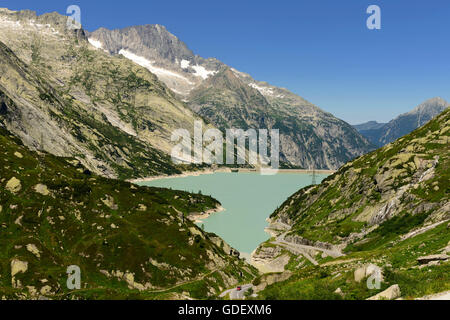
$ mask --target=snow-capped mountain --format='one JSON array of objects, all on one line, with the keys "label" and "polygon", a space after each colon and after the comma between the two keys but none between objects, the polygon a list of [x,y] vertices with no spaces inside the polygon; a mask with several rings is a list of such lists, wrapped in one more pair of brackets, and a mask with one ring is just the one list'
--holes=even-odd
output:
[{"label": "snow-capped mountain", "polygon": [[183,100],[194,111],[221,129],[236,127],[245,129],[250,128],[271,128],[280,129],[281,151],[281,160],[292,165],[307,168],[311,167],[336,169],[349,160],[367,152],[372,149],[372,145],[351,126],[345,122],[324,111],[301,97],[285,89],[276,87],[264,82],[255,80],[249,75],[226,65],[214,58],[206,59],[194,54],[186,45],[161,25],[146,25],[114,30],[102,28],[88,34],[89,41],[92,45],[113,55],[121,55],[148,69],[153,73]]}]

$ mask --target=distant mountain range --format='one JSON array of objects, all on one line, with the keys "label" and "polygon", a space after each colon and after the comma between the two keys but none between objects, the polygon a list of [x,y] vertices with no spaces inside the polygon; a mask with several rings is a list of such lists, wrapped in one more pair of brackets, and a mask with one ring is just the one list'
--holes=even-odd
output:
[{"label": "distant mountain range", "polygon": [[360,132],[366,130],[376,130],[382,128],[383,126],[387,124],[388,123],[379,123],[376,121],[370,121],[362,124],[356,125],[353,126]]},{"label": "distant mountain range", "polygon": [[222,130],[233,127],[245,129],[276,128],[280,130],[281,161],[297,167],[309,167],[335,169],[350,160],[373,149],[372,145],[347,123],[320,109],[311,103],[285,89],[276,87],[264,82],[254,80],[251,76],[226,65],[214,58],[206,59],[194,54],[186,45],[161,25],[144,25],[115,30],[102,28],[88,34],[89,41],[92,45],[113,55],[122,55],[151,71],[185,102],[189,108]]},{"label": "distant mountain range", "polygon": [[387,123],[380,123],[373,121],[353,126],[372,143],[380,147],[388,144],[422,126],[449,107],[449,103],[440,97],[436,97],[426,101],[409,112],[401,115]]}]

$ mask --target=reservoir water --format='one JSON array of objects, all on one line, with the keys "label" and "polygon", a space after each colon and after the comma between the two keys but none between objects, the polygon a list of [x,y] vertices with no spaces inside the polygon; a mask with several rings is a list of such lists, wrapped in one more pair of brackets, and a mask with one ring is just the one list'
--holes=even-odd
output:
[{"label": "reservoir water", "polygon": [[[265,176],[258,173],[216,173],[197,176],[167,178],[140,183],[142,185],[169,188],[197,193],[201,191],[203,195],[210,195],[220,201],[225,211],[213,214],[198,225],[204,224],[205,231],[212,232],[222,237],[225,241],[245,255],[251,253],[261,243],[269,239],[269,235],[263,230],[267,225],[266,219],[291,195],[301,188],[311,184],[311,175],[300,173],[281,173],[271,176]],[[328,175],[318,174],[316,178],[318,184]]]}]

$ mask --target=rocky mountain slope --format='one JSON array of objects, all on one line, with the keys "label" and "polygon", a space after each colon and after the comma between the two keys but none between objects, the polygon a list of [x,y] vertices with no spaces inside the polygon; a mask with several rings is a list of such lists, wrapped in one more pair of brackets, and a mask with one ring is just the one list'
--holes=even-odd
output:
[{"label": "rocky mountain slope", "polygon": [[111,54],[116,55],[120,54],[147,68],[169,87],[175,92],[183,96],[187,96],[191,90],[209,76],[215,73],[223,64],[215,59],[205,59],[196,55],[181,41],[167,30],[164,26],[158,25],[145,25],[143,26],[135,26],[122,29],[110,30],[102,28],[88,34],[89,40],[92,45]]},{"label": "rocky mountain slope", "polygon": [[3,8],[0,12],[0,39],[3,43],[0,48],[0,89],[2,97],[1,121],[30,148],[47,151],[60,156],[75,156],[92,171],[110,177],[133,178],[165,173],[180,173],[180,168],[174,167],[169,156],[172,146],[171,135],[174,130],[181,128],[193,131],[194,121],[201,120],[189,109],[153,74],[146,69],[121,56],[112,56],[90,45],[82,29],[74,31],[66,28],[67,17],[54,13],[38,16],[32,11],[14,12]]},{"label": "rocky mountain slope", "polygon": [[281,160],[291,165],[308,168],[336,169],[349,160],[373,149],[372,145],[348,124],[323,111],[309,102],[285,89],[275,87],[263,82],[256,81],[249,75],[238,71],[213,58],[205,59],[194,54],[186,45],[160,25],[147,25],[126,28],[119,30],[108,30],[103,28],[88,34],[89,40],[94,46],[111,54],[120,54],[147,68],[155,74],[196,112],[216,126],[222,129],[238,126],[243,129],[252,128],[256,129],[273,128],[280,129]]},{"label": "rocky mountain slope", "polygon": [[449,103],[441,98],[437,97],[428,100],[421,104],[411,111],[401,115],[386,124],[377,123],[372,121],[364,124],[353,126],[372,143],[380,147],[385,145],[405,135],[422,126],[439,114],[444,110],[449,107]]},{"label": "rocky mountain slope", "polygon": [[321,110],[312,104],[286,90],[273,87],[268,85],[264,87],[257,85],[245,75],[227,67],[214,74],[191,92],[188,105],[196,112],[212,122],[219,128],[236,127],[245,129],[256,128],[280,129],[280,160],[295,166],[306,168],[335,169],[347,161],[370,150],[370,145],[348,124]]},{"label": "rocky mountain slope", "polygon": [[[220,204],[210,197],[171,190],[136,186],[117,180],[110,180],[90,173],[75,158],[59,158],[49,154],[32,152],[0,124],[0,276],[0,299],[119,299],[164,298],[168,299],[205,298],[218,295],[223,290],[253,277],[254,269],[230,254],[230,247],[216,236],[204,232],[183,216],[216,208]],[[81,290],[68,290],[66,268],[72,264],[81,268]]]},{"label": "rocky mountain slope", "polygon": [[[405,297],[417,297],[450,289],[448,245],[450,240],[449,224],[450,218],[450,151],[450,108],[422,127],[384,147],[350,162],[323,181],[320,185],[307,187],[299,191],[284,202],[270,217],[270,231],[274,237],[260,246],[253,256],[255,260],[277,268],[278,272],[288,269],[290,279],[268,288],[262,295],[266,297],[289,297],[314,296],[311,285],[316,286],[316,293],[327,298],[341,298],[341,294],[333,292],[339,287],[347,294],[347,298],[367,298],[390,285],[399,284]],[[369,263],[382,267],[385,277],[382,288],[377,291],[369,290],[361,280],[369,275],[353,278],[355,270]]]}]

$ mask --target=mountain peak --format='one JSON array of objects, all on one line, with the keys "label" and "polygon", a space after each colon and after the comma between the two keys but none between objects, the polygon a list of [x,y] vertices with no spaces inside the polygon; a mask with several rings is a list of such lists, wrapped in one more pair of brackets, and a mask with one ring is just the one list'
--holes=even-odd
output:
[{"label": "mountain peak", "polygon": [[428,114],[433,117],[440,113],[444,110],[449,107],[449,103],[444,99],[440,97],[435,97],[425,101],[419,105],[411,111],[405,114],[407,115],[420,114],[424,114],[424,113]]},{"label": "mountain peak", "polygon": [[425,101],[410,111],[400,115],[386,124],[375,125],[377,123],[372,121],[367,123],[354,126],[359,132],[367,137],[374,145],[382,146],[391,142],[403,136],[424,125],[429,121],[441,113],[449,107],[449,103],[441,97],[435,97]]},{"label": "mountain peak", "polygon": [[145,25],[133,26],[127,28],[110,30],[105,28],[101,28],[89,34],[89,38],[102,42],[102,48],[113,54],[118,54],[120,50],[124,49],[129,50],[149,60],[158,61],[162,58],[172,62],[184,60],[191,60],[194,56],[193,52],[189,49],[185,43],[181,41],[174,35],[167,30],[166,27],[158,24],[149,24]]}]

